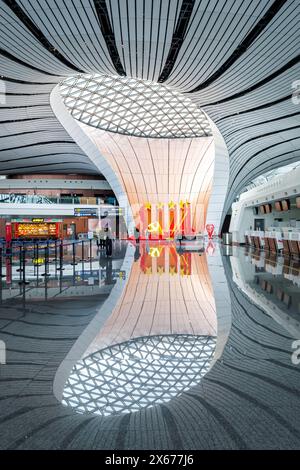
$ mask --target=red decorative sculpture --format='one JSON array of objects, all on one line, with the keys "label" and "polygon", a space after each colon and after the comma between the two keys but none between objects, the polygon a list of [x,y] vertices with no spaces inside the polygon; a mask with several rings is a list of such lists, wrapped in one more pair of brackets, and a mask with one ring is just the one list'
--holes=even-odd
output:
[{"label": "red decorative sculpture", "polygon": [[214,232],[214,224],[208,224],[207,223],[206,228],[208,234],[208,238],[211,239],[212,239],[212,236]]}]

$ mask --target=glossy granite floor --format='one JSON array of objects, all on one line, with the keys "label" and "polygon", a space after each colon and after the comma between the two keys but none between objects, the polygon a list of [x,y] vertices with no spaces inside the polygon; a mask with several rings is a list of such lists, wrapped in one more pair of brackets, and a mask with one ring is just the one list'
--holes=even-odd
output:
[{"label": "glossy granite floor", "polygon": [[[101,315],[101,308],[109,293],[54,299],[25,299],[21,296],[2,302],[0,310],[0,339],[5,342],[7,350],[7,365],[0,365],[0,449],[291,449],[300,448],[300,365],[292,364],[292,342],[300,336],[299,287],[283,276],[291,268],[292,262],[285,260],[282,273],[275,275],[265,270],[266,260],[257,268],[254,262],[262,256],[240,249],[222,258],[231,301],[231,327],[223,353],[206,375],[195,385],[167,401],[137,410],[102,416],[92,413],[82,414],[58,401],[52,389],[58,369],[77,340],[95,317]],[[233,280],[232,257],[253,274],[245,277],[244,285],[256,286],[261,299],[259,305],[255,305],[250,294]],[[280,298],[271,288],[265,289],[266,284],[256,282],[255,277],[262,275],[287,289],[290,300],[283,303],[280,311]],[[201,302],[204,318],[210,301],[202,297]],[[109,319],[103,317],[104,332],[109,331]],[[267,310],[273,307],[273,300],[277,310],[276,318]],[[150,267],[146,265],[142,275],[151,277]],[[292,267],[295,278],[300,274],[295,262]],[[214,336],[214,325],[210,323],[210,335]],[[139,256],[135,256],[135,263],[141,263]],[[159,334],[160,322],[154,333]],[[119,330],[114,333],[117,338],[120,334]],[[164,299],[164,292],[157,294]]]}]

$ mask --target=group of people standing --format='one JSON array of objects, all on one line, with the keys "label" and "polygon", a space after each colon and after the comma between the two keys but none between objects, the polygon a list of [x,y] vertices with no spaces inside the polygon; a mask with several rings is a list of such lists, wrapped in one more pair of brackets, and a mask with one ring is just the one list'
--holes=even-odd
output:
[{"label": "group of people standing", "polygon": [[112,256],[112,246],[113,248],[112,239],[111,230],[107,223],[107,225],[99,231],[98,236],[97,244],[99,249],[104,249],[105,247],[106,252],[106,256]]}]

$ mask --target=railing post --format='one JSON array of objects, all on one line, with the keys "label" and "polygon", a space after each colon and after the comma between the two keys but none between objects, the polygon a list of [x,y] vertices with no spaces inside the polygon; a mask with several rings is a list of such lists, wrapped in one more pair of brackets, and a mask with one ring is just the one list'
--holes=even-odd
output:
[{"label": "railing post", "polygon": [[55,257],[54,260],[56,264],[57,261],[57,239],[54,240],[55,250]]},{"label": "railing post", "polygon": [[19,284],[24,284],[22,285],[29,284],[29,281],[26,281],[26,270],[25,266],[26,260],[26,247],[24,244],[21,255],[22,259],[22,280],[20,280]]},{"label": "railing post", "polygon": [[81,242],[81,252],[82,252],[81,256],[81,260],[82,262],[86,261],[85,257],[84,256],[84,238]]},{"label": "railing post", "polygon": [[62,271],[64,270],[63,263],[63,239],[61,239],[59,249],[59,261],[60,263],[58,268],[57,269],[57,270]]},{"label": "railing post", "polygon": [[89,242],[89,259],[91,260],[93,258],[92,253],[92,239],[90,239]]},{"label": "railing post", "polygon": [[22,247],[23,246],[19,245],[19,268],[15,270],[18,272],[21,272],[22,270]]},{"label": "railing post", "polygon": [[71,265],[74,266],[78,264],[75,259],[75,241],[73,241],[72,244],[72,260]]},{"label": "railing post", "polygon": [[47,277],[52,275],[49,272],[49,244],[47,243],[44,249],[44,253],[45,267],[45,271],[42,275],[42,276]]},{"label": "railing post", "polygon": [[37,284],[38,286],[39,278],[39,243],[37,240],[36,247],[36,254],[35,252],[36,266]]}]

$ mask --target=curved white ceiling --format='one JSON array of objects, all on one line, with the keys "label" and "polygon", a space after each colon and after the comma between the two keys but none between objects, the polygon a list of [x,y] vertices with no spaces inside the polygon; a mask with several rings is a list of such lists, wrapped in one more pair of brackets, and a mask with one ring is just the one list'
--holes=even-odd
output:
[{"label": "curved white ceiling", "polygon": [[150,1],[111,0],[2,0],[0,7],[1,20],[0,29],[1,104],[0,113],[0,170],[1,174],[31,172],[97,172],[96,168],[73,141],[54,115],[49,102],[50,92],[57,83],[78,73],[98,73],[125,76],[163,83],[185,93],[209,115],[219,128],[226,142],[230,156],[230,177],[226,209],[241,189],[257,176],[273,168],[296,161],[300,158],[300,105],[292,99],[293,85],[300,78],[299,31],[300,3],[296,0],[265,0],[247,2],[231,0],[157,0]]}]

